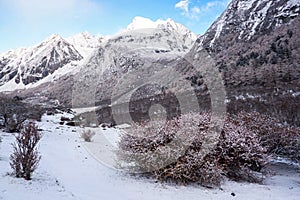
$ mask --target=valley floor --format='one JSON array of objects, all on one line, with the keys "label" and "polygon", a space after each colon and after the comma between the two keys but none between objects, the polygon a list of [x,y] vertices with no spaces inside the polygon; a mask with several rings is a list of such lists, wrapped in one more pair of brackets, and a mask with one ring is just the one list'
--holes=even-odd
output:
[{"label": "valley floor", "polygon": [[[22,199],[35,200],[67,200],[71,199],[80,200],[97,200],[101,199],[118,200],[149,200],[158,199],[165,200],[169,199],[176,200],[223,199],[247,199],[255,200],[261,199],[280,200],[284,199],[289,200],[294,200],[299,199],[300,193],[300,172],[294,167],[288,164],[280,163],[273,164],[274,175],[266,178],[264,184],[239,183],[227,181],[223,184],[222,189],[208,189],[196,185],[190,186],[175,186],[166,184],[156,183],[154,180],[129,176],[123,172],[119,172],[100,163],[90,155],[84,146],[84,142],[80,137],[75,127],[61,126],[59,123],[60,115],[54,116],[44,116],[41,122],[38,123],[39,128],[43,129],[43,137],[40,143],[39,151],[41,152],[42,158],[40,164],[31,181],[27,181],[15,178],[10,175],[9,156],[12,150],[11,143],[15,141],[12,134],[0,132],[2,139],[2,143],[0,143],[0,200],[18,200]],[[102,130],[109,134],[117,131],[115,129]]]}]

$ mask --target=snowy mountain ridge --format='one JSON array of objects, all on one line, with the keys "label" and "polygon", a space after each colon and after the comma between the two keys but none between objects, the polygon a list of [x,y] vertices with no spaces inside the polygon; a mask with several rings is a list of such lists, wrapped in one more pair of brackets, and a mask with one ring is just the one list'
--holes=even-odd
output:
[{"label": "snowy mountain ridge", "polygon": [[210,46],[208,47],[219,46],[215,42],[219,39],[220,35],[225,35],[229,33],[238,33],[237,40],[251,40],[256,33],[268,32],[274,28],[279,26],[282,24],[288,23],[296,17],[300,15],[300,1],[296,0],[232,0],[225,11],[213,24],[208,30],[204,36],[200,38],[201,40],[201,45]]},{"label": "snowy mountain ridge", "polygon": [[[71,70],[66,68],[80,68],[85,63],[95,54],[97,55],[98,49],[104,48],[108,44],[131,46],[137,44],[139,47],[141,43],[148,47],[168,52],[180,53],[187,52],[192,46],[196,39],[196,35],[182,25],[177,23],[170,19],[165,20],[158,20],[154,22],[149,19],[140,17],[136,17],[128,26],[126,30],[114,36],[107,37],[103,36],[96,36],[87,32],[83,32],[64,39],[59,34],[54,34],[40,43],[32,47],[16,49],[0,54],[0,91],[12,91],[16,89],[21,89],[30,87],[39,82],[43,83],[42,79],[51,81],[52,74],[59,69],[64,68],[65,73],[59,72],[58,76],[64,75]],[[154,30],[151,32],[143,31],[144,28]]]},{"label": "snowy mountain ridge", "polygon": [[78,61],[83,58],[75,48],[70,44],[64,40],[60,35],[54,34],[45,40],[41,43],[33,47],[26,48],[22,48],[15,51],[10,51],[2,55],[0,62],[0,84],[2,85],[12,80],[17,84],[26,85],[40,80],[52,73],[59,68],[73,61]]}]

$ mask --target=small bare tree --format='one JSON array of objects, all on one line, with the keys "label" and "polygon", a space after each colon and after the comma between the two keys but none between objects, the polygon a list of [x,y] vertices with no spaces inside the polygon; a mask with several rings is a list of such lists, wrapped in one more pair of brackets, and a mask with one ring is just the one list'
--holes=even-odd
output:
[{"label": "small bare tree", "polygon": [[91,142],[92,141],[92,137],[96,134],[90,130],[86,130],[81,133],[81,138],[83,138],[85,142]]},{"label": "small bare tree", "polygon": [[14,152],[13,153],[10,157],[10,165],[13,170],[14,170],[14,174],[19,178],[23,178],[26,180],[30,180],[32,174],[36,169],[41,158],[38,151],[37,150],[37,145],[41,138],[41,134],[38,132],[37,127],[34,122],[28,122],[30,123],[26,124],[24,129],[17,135],[16,136],[16,142],[12,144]]}]

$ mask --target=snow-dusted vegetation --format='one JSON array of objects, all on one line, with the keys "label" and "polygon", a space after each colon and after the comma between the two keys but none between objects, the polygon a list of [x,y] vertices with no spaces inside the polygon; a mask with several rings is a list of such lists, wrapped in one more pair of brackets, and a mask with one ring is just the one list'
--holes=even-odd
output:
[{"label": "snow-dusted vegetation", "polygon": [[[248,113],[242,112],[237,115],[229,117],[225,120],[224,127],[216,139],[214,149],[204,154],[202,152],[210,136],[210,113],[194,114],[184,115],[167,123],[158,121],[147,124],[135,125],[130,135],[124,135],[119,143],[122,149],[132,152],[132,157],[127,154],[120,158],[128,162],[134,162],[144,168],[151,166],[151,162],[165,162],[162,157],[152,158],[153,152],[161,147],[169,144],[180,135],[185,135],[184,139],[185,144],[182,155],[174,162],[168,163],[163,167],[144,174],[150,174],[157,179],[163,181],[170,181],[183,184],[191,183],[195,182],[205,186],[221,185],[221,180],[225,177],[237,181],[262,182],[264,175],[264,166],[268,163],[271,156],[281,156],[293,159],[299,163],[300,141],[300,128],[282,125],[274,119],[258,113]],[[133,156],[137,153],[145,153],[140,156]]]},{"label": "snow-dusted vegetation", "polygon": [[[9,165],[9,156],[13,150],[11,143],[15,140],[14,134],[1,132],[2,142],[0,145],[0,199],[18,200],[24,198],[33,200],[46,199],[83,199],[87,200],[102,199],[184,199],[199,199],[199,197],[206,199],[229,199],[234,197],[240,199],[270,199],[274,200],[289,199],[296,199],[300,196],[299,184],[300,178],[297,172],[297,165],[285,160],[273,160],[265,169],[273,173],[266,175],[262,183],[258,184],[242,182],[234,182],[226,179],[222,181],[222,185],[213,189],[204,188],[198,185],[193,184],[189,186],[179,185],[177,186],[170,183],[161,184],[152,179],[130,176],[124,172],[119,172],[100,163],[90,154],[86,151],[83,139],[80,136],[81,128],[71,127],[59,124],[62,114],[52,116],[44,115],[41,122],[37,123],[43,135],[39,145],[39,150],[42,157],[40,164],[36,171],[33,173],[32,180],[28,181],[16,178],[11,175],[12,170]],[[110,127],[105,130],[97,131],[97,134],[110,134],[118,130]],[[64,113],[64,116],[70,117],[70,115]]]},{"label": "snow-dusted vegetation", "polygon": [[42,136],[39,132],[37,126],[32,122],[30,122],[26,124],[22,131],[18,134],[17,134],[15,138],[16,140],[14,144],[13,142],[13,152],[10,157],[10,165],[13,170],[13,174],[18,178],[23,178],[26,180],[30,180],[33,172],[35,171],[38,166],[39,162],[41,158],[37,149],[37,145],[40,140]]}]

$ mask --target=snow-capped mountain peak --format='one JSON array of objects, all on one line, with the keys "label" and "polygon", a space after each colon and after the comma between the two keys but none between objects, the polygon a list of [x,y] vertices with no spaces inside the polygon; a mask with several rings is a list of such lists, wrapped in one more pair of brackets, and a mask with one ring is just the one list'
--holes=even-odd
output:
[{"label": "snow-capped mountain peak", "polygon": [[38,56],[45,53],[46,54],[55,49],[59,50],[59,48],[65,48],[65,50],[69,50],[64,47],[69,46],[71,47],[73,51],[77,51],[73,48],[75,47],[70,46],[61,36],[57,34],[54,34],[52,35],[39,44],[33,47],[32,50],[30,57],[34,57],[36,55]]},{"label": "snow-capped mountain peak", "polygon": [[[153,22],[151,19],[139,16],[136,16],[132,21],[127,27],[126,30],[134,30],[150,28],[172,28],[178,31],[180,30],[184,30],[184,31],[188,30],[190,32],[187,28],[180,24],[175,22],[175,21],[170,18],[166,19],[167,20],[159,19]],[[183,31],[182,33],[184,33]]]},{"label": "snow-capped mountain peak", "polygon": [[82,32],[67,38],[66,40],[72,44],[74,45],[78,45],[82,47],[89,46],[99,46],[99,44],[93,44],[93,42],[99,43],[104,37],[100,36],[95,36],[86,31],[84,32]]},{"label": "snow-capped mountain peak", "polygon": [[1,71],[0,76],[0,85],[9,82],[16,84],[27,85],[38,81],[51,74],[58,69],[69,63],[73,61],[77,61],[82,59],[82,57],[78,51],[58,34],[54,34],[49,37],[42,42],[32,47],[28,48],[22,48],[14,51],[10,51],[2,55],[0,59],[0,67]]},{"label": "snow-capped mountain peak", "polygon": [[51,41],[52,40],[53,41],[60,40],[64,39],[58,34],[53,34],[47,39]]},{"label": "snow-capped mountain peak", "polygon": [[153,21],[150,19],[138,16],[134,18],[131,23],[127,26],[127,30],[134,30],[146,28],[155,28],[157,27],[157,23]]},{"label": "snow-capped mountain peak", "polygon": [[44,40],[39,44],[33,47],[34,49],[38,49],[42,47],[53,46],[57,45],[57,44],[62,42],[65,43],[67,42],[58,34],[54,34]]},{"label": "snow-capped mountain peak", "polygon": [[117,48],[123,47],[132,49],[141,48],[152,49],[152,51],[163,52],[171,52],[177,54],[183,54],[188,52],[197,39],[195,34],[181,24],[175,22],[171,19],[164,20],[160,19],[153,21],[150,19],[138,16],[132,20],[132,21],[127,27],[127,28],[122,30],[117,34],[108,38],[105,44],[106,46],[113,45]]},{"label": "snow-capped mountain peak", "polygon": [[134,18],[131,23],[127,26],[126,31],[129,31],[141,29],[167,29],[165,30],[176,32],[187,37],[191,38],[192,40],[196,40],[197,36],[193,33],[187,28],[181,24],[177,23],[173,20],[169,18],[165,20],[159,19],[155,21],[152,21],[151,19],[139,16],[138,16]]},{"label": "snow-capped mountain peak", "polygon": [[91,52],[100,47],[103,41],[105,41],[105,37],[101,36],[97,36],[93,35],[86,31],[81,33],[80,33],[67,38],[66,40],[76,48],[80,53],[80,54],[84,57],[88,56]]}]

